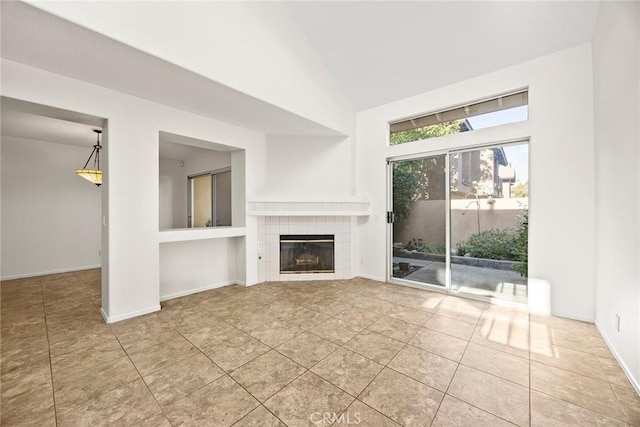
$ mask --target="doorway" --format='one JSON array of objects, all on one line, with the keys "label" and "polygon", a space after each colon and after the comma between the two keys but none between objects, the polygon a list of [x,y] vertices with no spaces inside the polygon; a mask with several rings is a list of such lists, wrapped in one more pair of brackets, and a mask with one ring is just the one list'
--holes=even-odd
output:
[{"label": "doorway", "polygon": [[486,300],[496,300],[518,304],[527,304],[528,214],[528,141],[440,152],[389,161],[390,189],[390,259],[387,278],[392,282],[462,294]]}]

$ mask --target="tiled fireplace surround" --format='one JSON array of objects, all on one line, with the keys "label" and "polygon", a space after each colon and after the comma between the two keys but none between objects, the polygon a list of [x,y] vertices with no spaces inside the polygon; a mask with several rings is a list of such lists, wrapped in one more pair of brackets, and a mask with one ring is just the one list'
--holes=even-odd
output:
[{"label": "tiled fireplace surround", "polygon": [[[355,225],[355,217],[368,215],[368,203],[364,202],[249,202],[249,215],[257,216],[259,267],[259,276],[266,281],[289,281],[346,279],[352,277],[352,230]],[[335,273],[314,273],[280,274],[280,235],[302,235],[304,234],[333,234],[335,241]]]}]

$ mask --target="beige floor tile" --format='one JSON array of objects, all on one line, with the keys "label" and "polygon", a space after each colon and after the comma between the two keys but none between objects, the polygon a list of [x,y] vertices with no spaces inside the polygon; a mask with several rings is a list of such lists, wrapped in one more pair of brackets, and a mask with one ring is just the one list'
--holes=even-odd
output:
[{"label": "beige floor tile", "polygon": [[304,305],[310,309],[322,313],[329,316],[334,316],[347,309],[352,305],[339,299],[324,298],[320,298],[318,301]]},{"label": "beige floor tile", "polygon": [[200,353],[200,351],[183,338],[181,337],[175,339],[169,340],[163,344],[150,347],[135,353],[128,354],[141,375],[147,375],[161,369],[169,367],[185,359]]},{"label": "beige floor tile", "polygon": [[470,341],[479,344],[519,356],[525,358],[529,358],[529,325],[515,324],[508,322],[504,322],[493,319],[481,319],[478,324],[472,336]]},{"label": "beige floor tile", "polygon": [[358,354],[344,348],[340,348],[331,354],[313,367],[311,371],[345,391],[354,396],[358,396],[377,374],[383,369],[383,365],[377,363]]},{"label": "beige floor tile", "polygon": [[358,400],[355,400],[344,413],[340,415],[333,425],[334,427],[343,426],[355,426],[359,425],[363,426],[382,427],[399,427],[399,424]]},{"label": "beige floor tile", "polygon": [[250,413],[235,424],[234,423],[233,427],[287,427],[262,405],[261,405],[255,409]]},{"label": "beige floor tile", "polygon": [[438,355],[458,362],[460,361],[464,353],[468,343],[467,341],[426,328],[421,328],[409,342],[409,344]]},{"label": "beige floor tile", "polygon": [[368,327],[369,330],[403,342],[408,342],[416,333],[420,328],[420,327],[403,321],[384,316]]},{"label": "beige floor tile", "polygon": [[475,325],[461,321],[455,320],[451,318],[436,314],[426,322],[425,327],[435,330],[442,333],[466,340],[470,339],[475,329]]},{"label": "beige floor tile", "polygon": [[450,303],[444,303],[439,306],[436,311],[436,315],[442,316],[463,322],[471,324],[475,326],[481,317],[483,309],[475,307],[471,305],[466,306],[462,303],[453,304],[449,302]]},{"label": "beige floor tile", "polygon": [[20,358],[27,354],[34,354],[49,351],[49,346],[46,334],[37,333],[39,334],[33,336],[29,335],[20,336],[18,337],[2,336],[2,345],[0,349],[0,357],[3,359]]},{"label": "beige floor tile", "polygon": [[340,346],[309,332],[305,332],[277,347],[276,350],[297,363],[309,369],[318,362],[337,349]]},{"label": "beige floor tile", "polygon": [[452,381],[447,393],[472,405],[520,426],[529,426],[529,389],[525,387],[466,366],[460,365]]},{"label": "beige floor tile", "polygon": [[590,335],[596,337],[600,336],[594,324],[587,322],[554,316],[532,313],[530,316],[531,325],[545,325],[554,329],[561,329],[573,332],[582,335]]},{"label": "beige floor tile", "polygon": [[329,318],[328,315],[315,311],[308,308],[300,307],[300,309],[295,311],[285,313],[277,316],[278,318],[296,327],[306,330],[310,329]]},{"label": "beige floor tile", "polygon": [[[148,425],[169,427],[169,422],[139,375],[143,375],[176,423],[182,420],[209,425],[259,425],[272,426],[312,424],[311,415],[318,425],[352,425],[357,418],[359,425],[386,426],[429,422],[438,404],[429,409],[429,399],[439,402],[445,389],[458,397],[446,395],[432,425],[507,425],[508,421],[524,423],[527,405],[523,389],[531,395],[531,425],[640,425],[639,399],[593,324],[553,317],[412,288],[358,278],[351,280],[264,283],[253,287],[230,286],[163,302],[161,311],[107,326],[99,312],[101,270],[97,270],[2,282],[0,297],[1,425],[55,425],[54,400],[57,404],[58,425]],[[246,391],[245,387],[266,403],[282,402],[278,410],[288,418],[281,420]],[[352,400],[362,389],[361,398],[368,394],[369,404]],[[250,332],[246,333],[216,316],[222,316]],[[380,385],[395,379],[402,387]],[[529,370],[533,387],[540,391],[528,391]],[[224,374],[223,368],[244,385]]]},{"label": "beige floor tile", "polygon": [[443,399],[443,393],[401,374],[389,369],[385,368],[365,390],[361,395],[360,400],[403,426],[430,426],[438,407]]},{"label": "beige floor tile", "polygon": [[531,391],[531,427],[544,427],[553,426],[564,427],[587,426],[601,426],[622,427],[628,425],[625,423],[590,410],[550,396],[535,391]]},{"label": "beige floor tile", "polygon": [[361,328],[365,328],[369,326],[377,320],[383,315],[380,313],[365,309],[356,307],[351,307],[335,316],[336,319],[351,323]]},{"label": "beige floor tile", "polygon": [[271,322],[272,322],[278,319],[265,313],[249,311],[222,317],[223,320],[240,329],[245,332],[249,332]]},{"label": "beige floor tile", "polygon": [[120,358],[108,361],[90,368],[73,372],[66,372],[62,375],[54,375],[53,380],[56,405],[58,411],[63,411],[72,406],[77,405],[94,398],[109,391],[123,386],[139,378],[138,373],[128,357],[120,357]]},{"label": "beige floor tile", "polygon": [[387,311],[387,316],[398,320],[401,320],[408,323],[419,326],[424,326],[427,321],[433,316],[433,313],[421,310],[418,310],[402,306],[398,306],[388,312]]},{"label": "beige floor tile", "polygon": [[168,341],[180,338],[180,334],[173,329],[173,328],[156,316],[138,322],[134,322],[138,319],[131,319],[132,323],[125,325],[114,324],[112,328],[122,345],[128,353],[135,353],[156,345],[160,345]]},{"label": "beige floor tile", "polygon": [[210,357],[217,365],[227,372],[234,370],[270,350],[270,348],[248,335],[245,334],[240,336],[235,336],[228,340],[223,341],[210,349],[204,350],[206,355]]},{"label": "beige floor tile", "polygon": [[265,401],[294,380],[306,371],[306,369],[275,351],[273,350],[260,356],[232,372],[231,376],[257,399],[261,402]]},{"label": "beige floor tile", "polygon": [[102,394],[90,400],[62,411],[58,408],[57,412],[58,420],[58,426],[90,426],[107,425],[128,426],[153,425],[162,425],[166,420],[160,408],[142,380],[138,379],[121,387]]},{"label": "beige floor tile", "polygon": [[33,354],[26,354],[21,357],[3,358],[0,362],[0,376],[2,384],[0,391],[4,391],[7,383],[15,380],[19,381],[29,374],[47,373],[45,372],[50,369],[50,358],[48,352],[41,352]]},{"label": "beige floor tile", "polygon": [[632,386],[629,380],[616,360],[611,358],[603,357],[599,357],[599,361],[607,379],[610,383],[619,386],[631,388]]},{"label": "beige floor tile", "polygon": [[595,355],[562,347],[536,345],[533,341],[531,344],[530,359],[534,361],[566,370],[601,380],[606,381],[607,379],[601,365],[599,358]]},{"label": "beige floor tile", "polygon": [[231,325],[221,320],[216,320],[191,331],[183,334],[186,339],[201,350],[205,352],[215,347],[224,341],[234,338],[245,336],[245,333]]},{"label": "beige floor tile", "polygon": [[400,351],[405,344],[401,342],[380,334],[368,330],[364,330],[343,345],[353,351],[379,363],[385,365]]},{"label": "beige floor tile", "polygon": [[612,388],[617,398],[621,405],[628,422],[633,426],[640,426],[640,398],[633,388],[623,387],[612,385]]},{"label": "beige floor tile", "polygon": [[277,319],[267,323],[260,327],[247,333],[270,347],[276,347],[304,332],[302,329],[280,320]]},{"label": "beige floor tile", "polygon": [[350,323],[348,323],[331,318],[321,323],[312,329],[311,332],[321,337],[340,345],[342,345],[355,336],[359,332],[363,329]]},{"label": "beige floor tile", "polygon": [[567,401],[619,420],[625,420],[622,410],[608,382],[602,381],[532,361],[531,366],[531,388],[559,399]]},{"label": "beige floor tile", "polygon": [[516,383],[529,388],[529,360],[502,351],[479,345],[474,343],[470,343],[461,361],[462,364]]},{"label": "beige floor tile", "polygon": [[551,326],[541,323],[536,323],[531,321],[531,337],[532,351],[537,348],[541,347],[545,348],[551,346],[563,347],[592,354],[597,356],[608,357],[612,357],[611,353],[604,341],[600,336],[594,336],[592,332],[588,330],[587,331],[568,328],[562,328]]},{"label": "beige floor tile", "polygon": [[214,321],[217,319],[210,314],[194,306],[187,302],[178,302],[168,307],[163,306],[162,310],[158,313],[158,317],[165,322],[181,333],[187,333],[199,328],[210,321]]},{"label": "beige floor tile", "polygon": [[[515,426],[513,424],[449,395],[446,395],[435,417],[432,427],[504,427]],[[550,423],[547,427],[551,426]]]},{"label": "beige floor tile", "polygon": [[166,407],[165,412],[172,425],[229,426],[255,409],[260,403],[228,376],[225,375],[204,387]]},{"label": "beige floor tile", "polygon": [[458,366],[456,362],[418,348],[411,346],[406,346],[398,353],[388,365],[388,367],[445,393]]},{"label": "beige floor tile", "polygon": [[3,401],[15,399],[27,395],[33,391],[42,388],[51,390],[51,373],[47,365],[39,366],[38,369],[28,372],[24,372],[20,377],[9,380],[5,377],[2,378],[2,385],[0,395]]},{"label": "beige floor tile", "polygon": [[159,403],[164,407],[210,383],[224,375],[224,372],[206,357],[201,353],[176,362],[172,365],[143,377],[149,388]]},{"label": "beige floor tile", "polygon": [[292,314],[298,312],[304,308],[304,307],[286,299],[283,297],[275,301],[266,306],[264,310],[267,314],[283,320],[283,316],[287,316]]},{"label": "beige floor tile", "polygon": [[[9,391],[8,396],[0,398],[0,405],[2,409],[0,412],[0,425],[7,426],[55,426],[55,414],[53,392],[50,377],[47,381],[37,384],[32,383],[28,389],[22,389],[20,393],[16,393],[16,390]],[[6,385],[3,382],[3,395],[7,393],[4,389]]]},{"label": "beige floor tile", "polygon": [[59,377],[71,375],[80,370],[93,369],[110,361],[127,357],[119,342],[115,339],[108,339],[98,343],[94,346],[82,348],[78,350],[51,357],[51,365],[54,377]]},{"label": "beige floor tile", "polygon": [[346,393],[311,372],[307,372],[286,387],[264,403],[267,408],[288,426],[327,425],[323,423],[325,414],[341,414],[354,399]]}]

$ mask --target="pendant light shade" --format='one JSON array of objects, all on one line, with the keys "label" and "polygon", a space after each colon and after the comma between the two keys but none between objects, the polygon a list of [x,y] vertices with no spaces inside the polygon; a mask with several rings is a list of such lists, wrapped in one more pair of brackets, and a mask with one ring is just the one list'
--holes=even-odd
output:
[{"label": "pendant light shade", "polygon": [[[87,161],[82,169],[75,170],[75,173],[80,176],[89,181],[99,187],[102,183],[102,172],[100,169],[100,152],[101,148],[100,143],[100,135],[103,131],[96,129],[93,130],[97,135],[97,143],[93,146],[93,150]],[[94,160],[92,169],[88,169],[87,167],[93,156]]]}]

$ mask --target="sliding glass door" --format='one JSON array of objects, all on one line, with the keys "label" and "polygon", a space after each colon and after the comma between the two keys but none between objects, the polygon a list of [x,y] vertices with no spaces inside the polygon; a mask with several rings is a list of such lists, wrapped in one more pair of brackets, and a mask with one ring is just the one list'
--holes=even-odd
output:
[{"label": "sliding glass door", "polygon": [[392,210],[393,214],[392,231],[392,262],[391,277],[417,283],[446,287],[447,207],[446,195],[448,184],[446,170],[446,153],[414,159],[390,162],[390,169],[392,177]]},{"label": "sliding glass door", "polygon": [[391,161],[389,166],[392,183],[391,230],[391,265],[389,279],[410,284],[443,288],[453,293],[463,293],[485,298],[521,303],[527,303],[528,205],[528,143],[516,143],[452,151],[423,157]]}]

